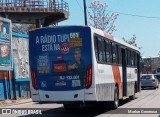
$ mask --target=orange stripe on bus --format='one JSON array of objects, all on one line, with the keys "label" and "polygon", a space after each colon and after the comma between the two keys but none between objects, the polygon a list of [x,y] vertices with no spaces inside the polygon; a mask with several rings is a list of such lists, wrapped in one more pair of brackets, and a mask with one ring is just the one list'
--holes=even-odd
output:
[{"label": "orange stripe on bus", "polygon": [[121,90],[122,88],[121,76],[120,73],[119,66],[112,66],[113,76],[114,74],[114,79],[115,83],[119,84],[118,85],[118,89]]},{"label": "orange stripe on bus", "polygon": [[112,35],[109,34],[104,32],[104,37],[111,40],[114,40]]}]

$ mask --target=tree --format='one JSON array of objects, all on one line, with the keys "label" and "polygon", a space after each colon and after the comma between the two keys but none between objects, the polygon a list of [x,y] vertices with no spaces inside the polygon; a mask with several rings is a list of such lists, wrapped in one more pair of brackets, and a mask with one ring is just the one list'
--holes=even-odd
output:
[{"label": "tree", "polygon": [[111,34],[112,32],[116,30],[115,27],[115,25],[114,25],[116,18],[117,20],[118,15],[117,13],[113,13],[107,12],[107,7],[109,6],[105,3],[103,4],[99,2],[101,1],[97,0],[93,1],[95,2],[91,2],[90,7],[89,5],[88,10],[89,21],[88,23],[89,25],[102,30],[106,32]]},{"label": "tree", "polygon": [[137,46],[136,41],[136,35],[134,33],[133,35],[130,39],[126,39],[124,36],[122,39],[123,40],[129,44],[132,45]]},{"label": "tree", "polygon": [[[135,34],[133,34],[133,36],[129,39],[125,39],[127,38],[123,37],[122,40],[129,44],[139,48],[140,50],[142,47],[137,46],[136,39],[137,39]],[[143,54],[142,52],[141,54]]]},{"label": "tree", "polygon": [[160,52],[159,50],[158,55],[160,58]]},{"label": "tree", "polygon": [[27,34],[29,30],[32,30],[36,28],[35,24],[19,24],[13,23],[12,28],[13,31],[15,32],[24,33],[22,34]]}]

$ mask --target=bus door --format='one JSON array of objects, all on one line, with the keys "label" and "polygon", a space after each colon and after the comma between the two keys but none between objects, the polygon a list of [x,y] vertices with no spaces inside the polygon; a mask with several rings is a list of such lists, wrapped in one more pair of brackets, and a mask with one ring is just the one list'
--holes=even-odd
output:
[{"label": "bus door", "polygon": [[122,54],[122,73],[123,87],[122,85],[123,89],[123,97],[126,96],[127,96],[127,71],[126,58],[126,49],[122,48],[121,50]]}]

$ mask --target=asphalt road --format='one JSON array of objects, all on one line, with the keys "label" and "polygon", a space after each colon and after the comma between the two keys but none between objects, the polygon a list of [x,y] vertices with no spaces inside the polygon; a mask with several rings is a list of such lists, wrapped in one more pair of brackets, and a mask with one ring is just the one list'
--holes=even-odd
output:
[{"label": "asphalt road", "polygon": [[[28,103],[10,106],[6,106],[5,108],[11,108],[15,109],[18,108],[22,108],[24,109],[29,108],[36,109],[43,108],[42,111],[43,115],[4,115],[0,115],[0,116],[7,117],[11,117],[15,116],[22,117],[32,117],[30,116],[37,117],[44,117],[48,116],[55,117],[65,117],[63,116],[72,117],[85,117],[83,116],[92,117],[96,116],[99,117],[160,117],[160,88],[158,89],[147,89],[143,90],[139,93],[136,94],[136,99],[131,101],[132,100],[128,100],[122,101],[121,100],[119,109],[115,110],[111,110],[107,108],[105,108],[101,105],[85,106],[80,109],[81,110],[73,111],[66,111],[64,110],[62,105],[60,104],[49,103],[45,103],[41,104],[32,102]],[[158,114],[139,114],[139,111],[140,113],[149,111],[154,112],[156,113],[156,109],[152,109],[155,108],[159,108]],[[129,112],[136,113],[138,113],[138,114],[133,114],[129,114]]]}]

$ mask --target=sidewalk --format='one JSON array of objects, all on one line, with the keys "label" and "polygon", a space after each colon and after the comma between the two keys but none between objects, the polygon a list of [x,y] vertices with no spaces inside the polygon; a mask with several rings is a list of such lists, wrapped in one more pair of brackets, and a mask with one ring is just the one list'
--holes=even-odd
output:
[{"label": "sidewalk", "polygon": [[32,99],[30,98],[21,98],[23,99],[11,100],[0,101],[0,109],[2,107],[14,105],[25,103],[28,103],[32,101]]}]

